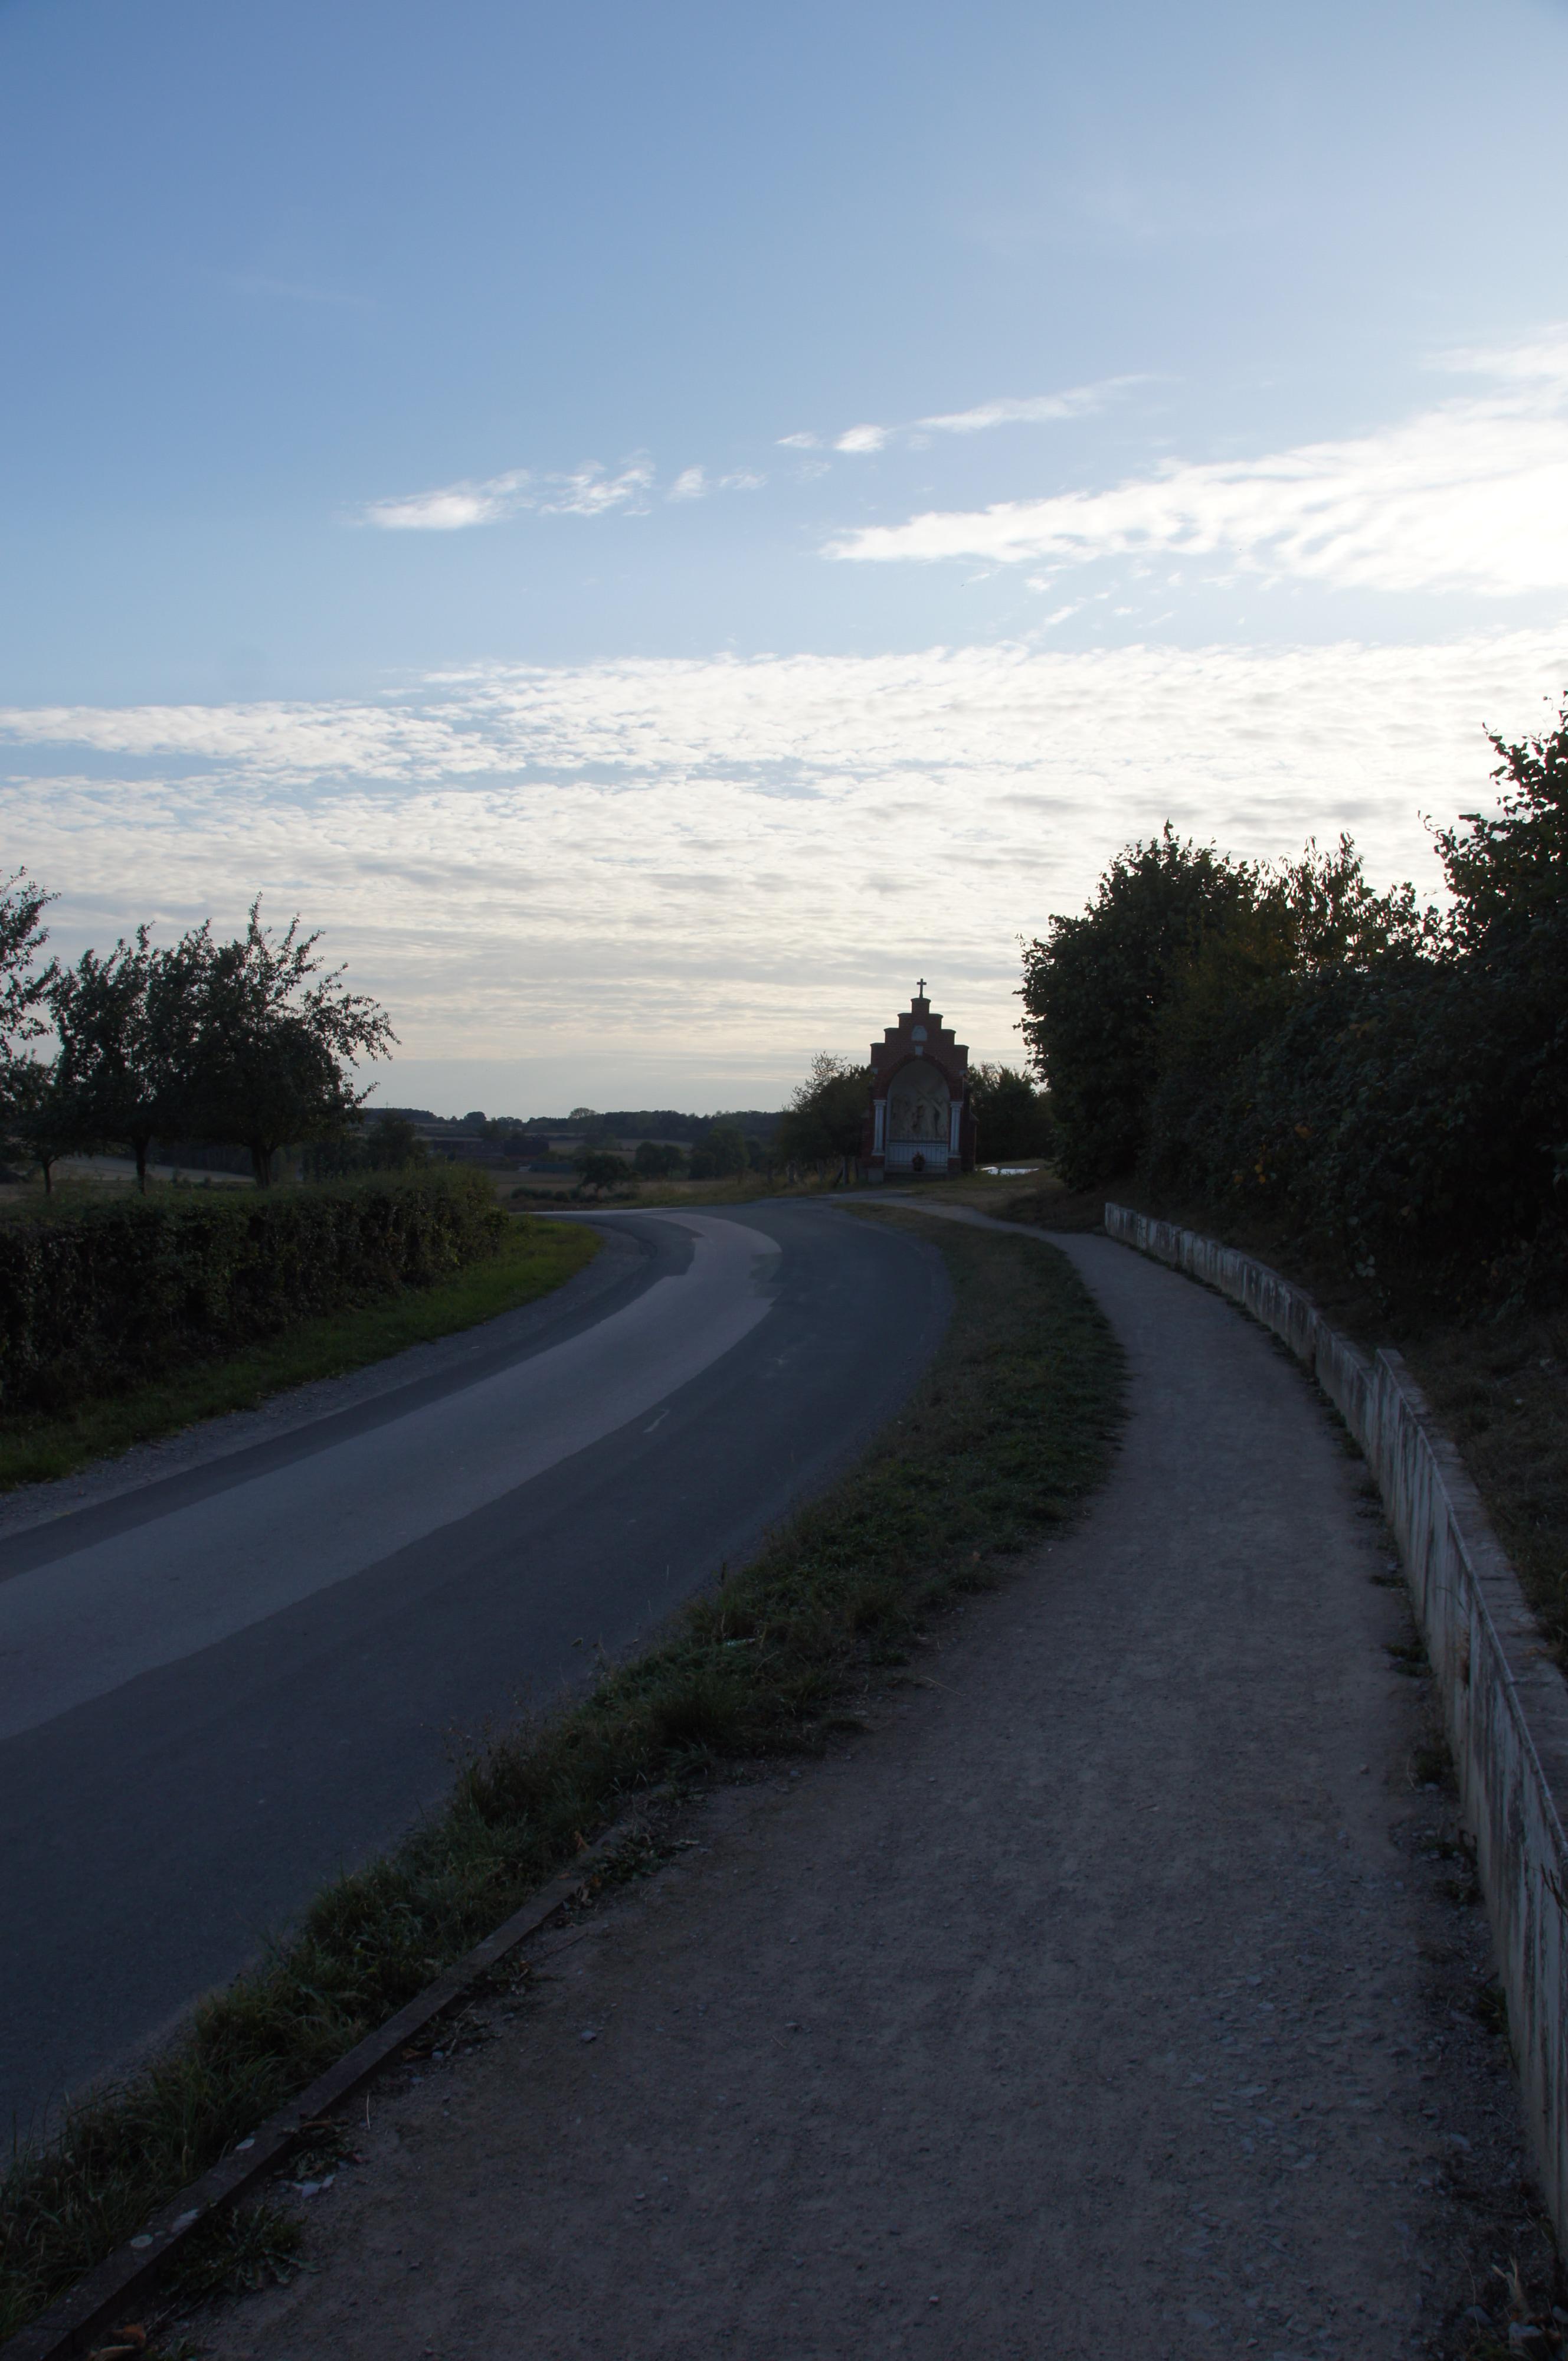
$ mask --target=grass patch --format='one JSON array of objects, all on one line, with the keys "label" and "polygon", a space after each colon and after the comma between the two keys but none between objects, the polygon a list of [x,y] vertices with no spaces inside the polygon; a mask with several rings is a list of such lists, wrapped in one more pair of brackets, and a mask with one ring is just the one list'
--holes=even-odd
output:
[{"label": "grass patch", "polygon": [[1121,1414],[1122,1362],[1112,1334],[1066,1259],[1032,1240],[930,1224],[954,1283],[954,1318],[927,1377],[857,1469],[779,1531],[751,1565],[690,1602],[650,1653],[606,1673],[589,1697],[496,1740],[463,1769],[449,1801],[389,1855],[325,1890],[269,1961],[203,2004],[175,2046],[124,2086],[72,2108],[50,2147],[16,2156],[0,2188],[0,2338],[16,2331],[139,2226],[150,2213],[488,1933],[648,1786],[720,1759],[814,1747],[948,1598],[992,1579],[994,1565],[1069,1516],[1105,1473]]},{"label": "grass patch", "polygon": [[339,1375],[512,1310],[554,1289],[593,1257],[600,1241],[585,1226],[522,1219],[511,1223],[497,1251],[431,1288],[409,1288],[377,1302],[299,1323],[233,1356],[202,1363],[118,1394],[83,1402],[64,1415],[22,1415],[0,1422],[0,1489],[61,1477],[93,1460],[165,1435],[202,1420],[256,1406],[269,1396],[307,1380]]}]

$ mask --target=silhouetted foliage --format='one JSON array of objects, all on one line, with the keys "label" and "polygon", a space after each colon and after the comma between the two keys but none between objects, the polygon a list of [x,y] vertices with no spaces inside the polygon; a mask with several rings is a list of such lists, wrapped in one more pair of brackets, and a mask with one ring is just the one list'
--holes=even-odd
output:
[{"label": "silhouetted foliage", "polygon": [[819,1167],[838,1161],[847,1170],[849,1160],[859,1156],[871,1084],[871,1069],[821,1051],[814,1058],[809,1073],[796,1090],[779,1124],[773,1146],[784,1160]]},{"label": "silhouetted foliage", "polygon": [[970,1069],[970,1104],[976,1127],[977,1157],[981,1163],[1050,1157],[1058,1141],[1049,1094],[1037,1087],[1027,1074],[999,1063],[985,1062]]},{"label": "silhouetted foliage", "polygon": [[1026,1027],[1063,1122],[1065,1176],[1080,1186],[1107,1180],[1136,1159],[1155,1183],[1213,1202],[1266,1205],[1343,1253],[1363,1275],[1422,1263],[1485,1272],[1492,1288],[1561,1289],[1568,1271],[1568,703],[1552,730],[1512,745],[1494,736],[1500,804],[1433,832],[1453,899],[1445,911],[1420,908],[1409,885],[1375,891],[1350,840],[1288,863],[1252,864],[1177,845],[1171,835],[1120,857],[1083,919],[1060,922],[1025,957]]}]

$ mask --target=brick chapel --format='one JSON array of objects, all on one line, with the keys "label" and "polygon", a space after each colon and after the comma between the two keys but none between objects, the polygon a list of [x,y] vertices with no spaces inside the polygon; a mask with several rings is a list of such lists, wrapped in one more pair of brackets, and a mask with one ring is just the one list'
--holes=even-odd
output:
[{"label": "brick chapel", "polygon": [[888,1173],[938,1174],[974,1169],[975,1127],[970,1097],[968,1050],[931,1011],[922,977],[909,1008],[871,1049],[871,1101],[862,1135],[861,1159],[870,1180],[880,1182]]}]

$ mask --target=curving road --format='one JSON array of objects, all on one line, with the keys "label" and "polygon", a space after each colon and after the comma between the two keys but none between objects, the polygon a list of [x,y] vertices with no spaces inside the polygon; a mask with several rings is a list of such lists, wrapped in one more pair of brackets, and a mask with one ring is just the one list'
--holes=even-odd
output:
[{"label": "curving road", "polygon": [[599,1216],[608,1244],[593,1267],[554,1297],[428,1353],[342,1387],[343,1405],[304,1424],[0,1540],[0,1892],[7,1896],[0,1983],[0,2127],[32,2125],[60,2092],[126,2060],[247,1959],[323,1881],[391,1841],[447,1784],[454,1740],[582,1677],[586,1650],[622,1651],[846,1462],[902,1401],[938,1344],[948,1303],[940,1258],[916,1241],[823,1207],[779,1202],[725,1213]]}]

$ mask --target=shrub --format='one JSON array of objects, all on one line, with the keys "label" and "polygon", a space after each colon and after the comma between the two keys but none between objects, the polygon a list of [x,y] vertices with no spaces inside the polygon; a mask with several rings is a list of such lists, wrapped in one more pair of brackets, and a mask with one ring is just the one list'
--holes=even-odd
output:
[{"label": "shrub", "polygon": [[460,1172],[406,1180],[350,1182],[279,1195],[220,1195],[115,1202],[49,1218],[0,1224],[0,1412],[59,1411],[89,1396],[115,1393],[188,1360],[231,1353],[292,1323],[443,1279],[493,1249],[507,1223],[482,1175]]}]

